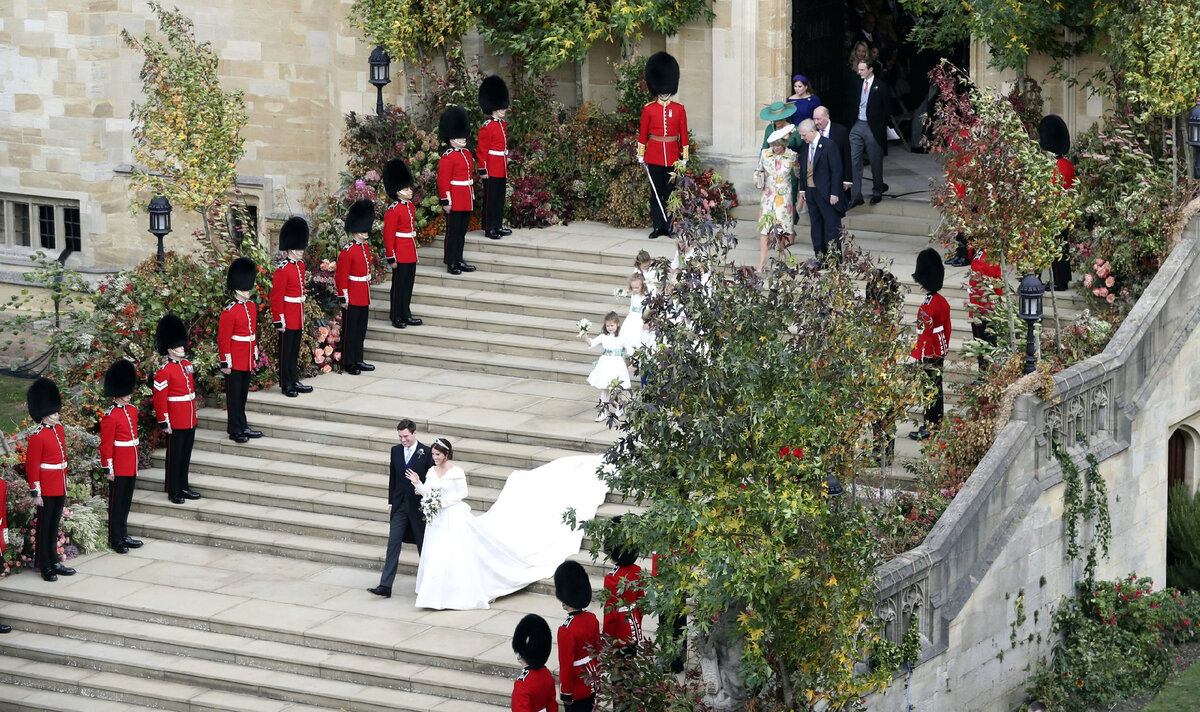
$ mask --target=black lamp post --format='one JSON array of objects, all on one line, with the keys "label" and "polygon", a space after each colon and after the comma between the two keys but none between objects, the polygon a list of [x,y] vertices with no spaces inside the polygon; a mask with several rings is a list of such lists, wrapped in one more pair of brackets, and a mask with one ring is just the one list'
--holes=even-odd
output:
[{"label": "black lamp post", "polygon": [[837,477],[831,474],[827,476],[826,484],[831,508],[835,511],[839,509],[840,500],[844,494],[844,489]]},{"label": "black lamp post", "polygon": [[163,239],[171,230],[171,217],[172,207],[166,197],[158,196],[150,201],[148,209],[149,215],[149,232],[157,237],[158,244],[157,253],[158,271],[163,272],[164,254]]},{"label": "black lamp post", "polygon": [[390,56],[378,45],[371,53],[369,57],[370,73],[369,83],[377,87],[377,114],[381,115],[383,111],[383,105],[382,91],[383,87],[390,83]]},{"label": "black lamp post", "polygon": [[1200,180],[1200,102],[1198,102],[1189,113],[1187,121],[1188,127],[1188,134],[1187,141],[1188,145],[1192,146],[1195,154],[1195,160],[1193,172],[1193,177]]},{"label": "black lamp post", "polygon": [[1018,288],[1019,302],[1019,317],[1026,322],[1027,327],[1026,350],[1024,373],[1028,374],[1034,372],[1036,361],[1036,351],[1034,339],[1034,324],[1043,318],[1043,296],[1046,289],[1036,274],[1031,273],[1023,278]]}]

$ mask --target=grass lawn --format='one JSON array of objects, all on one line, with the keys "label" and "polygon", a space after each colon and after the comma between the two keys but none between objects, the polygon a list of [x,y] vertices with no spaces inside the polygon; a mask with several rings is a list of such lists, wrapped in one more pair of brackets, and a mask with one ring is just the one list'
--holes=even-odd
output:
[{"label": "grass lawn", "polygon": [[7,433],[13,432],[27,415],[25,394],[32,381],[24,379],[6,376],[0,376],[0,431]]},{"label": "grass lawn", "polygon": [[1163,687],[1150,704],[1143,708],[1143,712],[1190,712],[1197,709],[1200,698],[1200,664],[1194,664]]}]

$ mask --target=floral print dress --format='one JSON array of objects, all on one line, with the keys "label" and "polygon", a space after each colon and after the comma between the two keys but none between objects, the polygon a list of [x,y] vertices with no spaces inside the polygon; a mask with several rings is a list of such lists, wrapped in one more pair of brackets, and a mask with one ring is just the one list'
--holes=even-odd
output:
[{"label": "floral print dress", "polygon": [[761,151],[759,164],[755,172],[755,185],[762,191],[759,222],[760,232],[765,234],[772,227],[777,225],[790,234],[793,225],[794,201],[792,194],[792,177],[797,165],[797,155],[792,149],[785,149],[782,154],[775,154],[770,147]]}]

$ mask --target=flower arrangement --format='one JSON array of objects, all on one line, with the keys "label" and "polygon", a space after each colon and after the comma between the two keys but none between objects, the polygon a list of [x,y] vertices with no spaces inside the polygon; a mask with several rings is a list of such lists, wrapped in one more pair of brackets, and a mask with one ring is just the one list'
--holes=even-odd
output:
[{"label": "flower arrangement", "polygon": [[1090,289],[1092,295],[1103,300],[1108,304],[1114,304],[1118,296],[1128,296],[1128,289],[1118,289],[1116,285],[1116,277],[1112,273],[1112,266],[1110,262],[1100,257],[1096,257],[1092,265],[1092,271],[1085,273],[1083,279],[1083,284],[1086,289]]},{"label": "flower arrangement", "polygon": [[590,330],[592,326],[591,322],[588,319],[584,318],[578,321],[576,325],[578,329],[578,336],[582,337],[587,334]]},{"label": "flower arrangement", "polygon": [[429,493],[421,496],[420,511],[425,522],[430,522],[435,518],[442,508],[441,491],[439,488],[430,488]]},{"label": "flower arrangement", "polygon": [[613,296],[617,298],[625,298],[629,296],[629,294],[627,290],[623,288],[617,288],[613,290]]}]

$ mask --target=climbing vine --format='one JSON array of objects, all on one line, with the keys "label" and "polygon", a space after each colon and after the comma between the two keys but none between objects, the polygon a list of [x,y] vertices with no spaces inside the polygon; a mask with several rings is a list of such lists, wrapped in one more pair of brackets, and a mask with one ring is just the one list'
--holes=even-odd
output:
[{"label": "climbing vine", "polygon": [[1079,536],[1080,522],[1087,518],[1095,517],[1094,535],[1087,549],[1085,568],[1085,580],[1089,586],[1093,584],[1098,560],[1097,547],[1107,558],[1112,535],[1106,483],[1099,471],[1098,460],[1088,447],[1087,439],[1082,437],[1080,441],[1085,451],[1087,468],[1081,471],[1070,454],[1056,440],[1052,440],[1052,451],[1062,470],[1065,487],[1063,517],[1067,542],[1066,557],[1071,560],[1080,557],[1081,547]]}]

